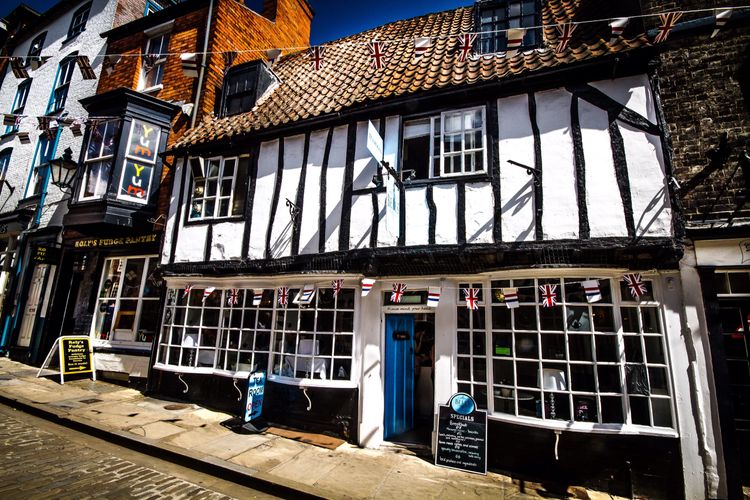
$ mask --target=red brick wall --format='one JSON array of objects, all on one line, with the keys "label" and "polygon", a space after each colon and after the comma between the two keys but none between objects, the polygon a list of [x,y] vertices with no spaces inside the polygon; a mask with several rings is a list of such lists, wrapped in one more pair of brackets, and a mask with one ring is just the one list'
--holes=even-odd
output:
[{"label": "red brick wall", "polygon": [[145,12],[146,0],[118,0],[116,8],[115,15],[112,28],[114,28],[135,20],[143,16],[144,12]]}]

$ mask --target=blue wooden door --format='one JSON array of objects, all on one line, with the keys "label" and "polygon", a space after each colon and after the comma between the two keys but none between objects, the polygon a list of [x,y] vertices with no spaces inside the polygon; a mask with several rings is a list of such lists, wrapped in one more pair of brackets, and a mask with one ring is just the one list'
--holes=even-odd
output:
[{"label": "blue wooden door", "polygon": [[389,439],[413,428],[414,410],[414,315],[386,315],[385,338],[385,405],[384,438]]}]

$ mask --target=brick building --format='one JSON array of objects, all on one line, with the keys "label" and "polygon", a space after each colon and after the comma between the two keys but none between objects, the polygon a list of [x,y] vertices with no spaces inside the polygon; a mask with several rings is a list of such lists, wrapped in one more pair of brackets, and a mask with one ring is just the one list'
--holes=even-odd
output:
[{"label": "brick building", "polygon": [[[173,180],[172,159],[162,159],[161,153],[195,124],[213,115],[224,74],[231,66],[266,57],[267,48],[308,45],[312,12],[306,0],[267,1],[261,14],[234,0],[188,0],[134,19],[132,10],[120,9],[114,28],[102,34],[107,44],[105,67],[95,95],[81,102],[95,122],[86,130],[78,171],[64,223],[62,273],[57,283],[70,293],[56,295],[51,315],[64,333],[92,335],[97,369],[115,378],[147,378],[152,341],[158,325],[164,291],[157,267]],[[48,330],[44,344],[51,345],[58,332]]]},{"label": "brick building", "polygon": [[[703,415],[701,424],[691,431],[701,435],[703,461],[706,466],[705,482],[711,497],[742,498],[741,486],[750,484],[750,317],[750,160],[748,153],[750,134],[750,46],[749,11],[734,10],[726,26],[715,34],[716,18],[711,11],[688,13],[682,17],[656,59],[661,101],[671,137],[673,171],[683,216],[685,255],[681,263],[681,276],[685,285],[684,311],[687,327],[683,332],[684,341],[690,346],[693,359],[704,361],[713,369],[702,375],[693,370],[687,373],[693,387],[708,388],[707,398],[692,410]],[[726,2],[687,0],[678,2],[647,0],[641,3],[646,15],[667,10],[720,9]],[[712,441],[710,429],[712,425],[719,425],[721,440]],[[750,5],[746,0],[730,4],[734,6]],[[648,28],[655,28],[657,23],[653,19]]]}]

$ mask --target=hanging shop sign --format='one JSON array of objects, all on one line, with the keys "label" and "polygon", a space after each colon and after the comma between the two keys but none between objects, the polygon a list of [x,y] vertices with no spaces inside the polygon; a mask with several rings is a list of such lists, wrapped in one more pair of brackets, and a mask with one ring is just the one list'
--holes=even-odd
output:
[{"label": "hanging shop sign", "polygon": [[158,235],[154,233],[151,234],[113,238],[88,238],[75,241],[72,245],[76,248],[103,248],[127,246],[154,243],[158,241],[157,239]]},{"label": "hanging shop sign", "polygon": [[470,395],[463,393],[457,393],[452,396],[447,405],[440,405],[439,414],[437,445],[435,459],[435,465],[481,474],[487,474],[487,411],[478,410],[475,401]]},{"label": "hanging shop sign", "polygon": [[60,253],[59,248],[50,246],[39,245],[34,247],[31,258],[34,263],[39,264],[48,264],[55,265],[59,263]]},{"label": "hanging shop sign", "polygon": [[159,147],[161,130],[158,126],[138,120],[133,120],[131,127],[129,140],[120,181],[120,188],[117,195],[118,199],[144,204],[148,203],[149,191]]},{"label": "hanging shop sign", "polygon": [[90,337],[86,336],[61,336],[56,339],[36,376],[39,377],[43,370],[50,365],[51,360],[56,352],[59,354],[60,374],[60,383],[64,385],[64,376],[67,375],[91,373],[95,381],[96,379],[96,374],[95,370]]}]

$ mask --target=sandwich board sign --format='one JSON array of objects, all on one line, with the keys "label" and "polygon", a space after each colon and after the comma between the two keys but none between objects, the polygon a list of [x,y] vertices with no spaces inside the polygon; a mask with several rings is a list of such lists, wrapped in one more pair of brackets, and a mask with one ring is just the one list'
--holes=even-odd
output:
[{"label": "sandwich board sign", "polygon": [[475,400],[469,395],[465,393],[456,393],[450,399],[447,405],[440,405],[439,414],[437,444],[435,458],[435,465],[480,474],[487,474],[487,411],[478,410]]},{"label": "sandwich board sign", "polygon": [[243,429],[255,433],[263,432],[268,427],[261,418],[264,397],[266,376],[265,372],[259,371],[249,373],[245,407]]},{"label": "sandwich board sign", "polygon": [[42,364],[37,376],[38,378],[44,368],[48,367],[57,349],[59,355],[60,369],[60,382],[64,385],[64,376],[85,373],[91,373],[93,380],[96,380],[96,375],[90,337],[86,336],[71,336],[59,336],[55,341],[47,356]]}]

